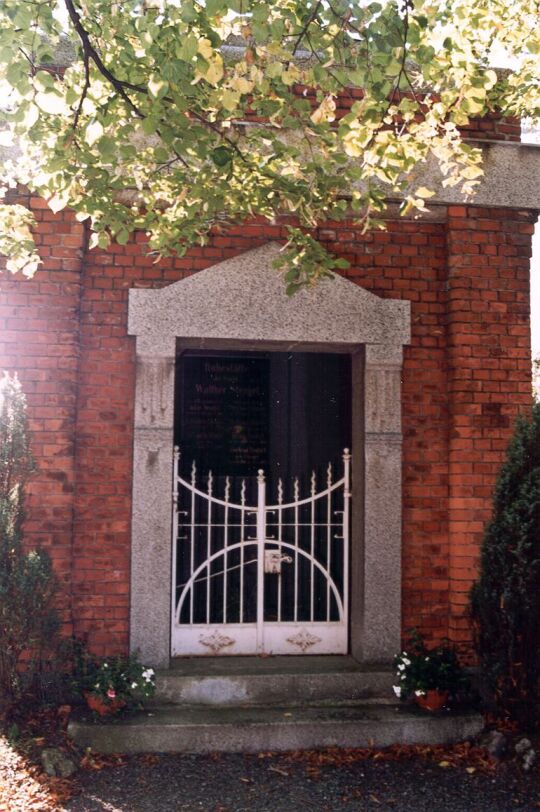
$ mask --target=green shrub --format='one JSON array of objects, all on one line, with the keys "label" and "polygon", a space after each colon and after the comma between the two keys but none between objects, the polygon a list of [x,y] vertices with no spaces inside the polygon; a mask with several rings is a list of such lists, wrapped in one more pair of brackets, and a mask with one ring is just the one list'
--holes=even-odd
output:
[{"label": "green shrub", "polygon": [[533,405],[530,418],[519,417],[496,486],[492,519],[486,529],[481,554],[480,575],[471,592],[471,612],[475,633],[475,643],[480,662],[483,685],[488,697],[500,711],[527,728],[535,727],[540,720],[539,704],[540,654],[540,402]]},{"label": "green shrub", "polygon": [[35,468],[29,447],[25,398],[18,379],[5,374],[0,381],[0,696],[9,700],[19,693],[21,664],[23,659],[27,677],[39,671],[46,651],[54,639],[58,624],[56,613],[52,607],[55,585],[55,581],[49,556],[41,549],[27,551],[23,548],[24,492],[25,484]]}]

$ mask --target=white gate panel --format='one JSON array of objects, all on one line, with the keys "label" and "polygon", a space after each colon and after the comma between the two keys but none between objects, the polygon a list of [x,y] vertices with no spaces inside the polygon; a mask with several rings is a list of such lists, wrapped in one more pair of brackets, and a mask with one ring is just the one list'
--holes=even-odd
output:
[{"label": "white gate panel", "polygon": [[174,450],[173,522],[172,655],[308,654],[347,653],[348,609],[350,490],[350,455],[347,448],[343,455],[343,476],[334,483],[332,465],[327,466],[325,487],[318,492],[315,471],[311,475],[309,495],[302,499],[298,477],[293,481],[293,501],[285,502],[283,481],[278,480],[276,504],[267,505],[265,474],[259,470],[256,480],[256,504],[248,504],[249,480],[229,477],[222,478],[222,496],[215,496],[218,482],[210,472],[200,483],[195,461],[188,479],[180,475],[180,450]]}]

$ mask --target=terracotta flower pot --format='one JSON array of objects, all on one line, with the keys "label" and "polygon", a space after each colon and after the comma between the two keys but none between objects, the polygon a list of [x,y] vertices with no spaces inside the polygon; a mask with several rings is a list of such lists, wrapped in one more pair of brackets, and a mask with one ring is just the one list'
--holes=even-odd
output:
[{"label": "terracotta flower pot", "polygon": [[101,697],[96,696],[88,692],[85,697],[88,707],[102,717],[114,715],[120,711],[126,704],[125,700],[117,698],[106,701]]},{"label": "terracotta flower pot", "polygon": [[432,712],[441,710],[445,705],[448,699],[449,693],[448,691],[442,691],[435,689],[427,691],[425,695],[417,696],[415,694],[415,699],[418,706],[425,710]]}]

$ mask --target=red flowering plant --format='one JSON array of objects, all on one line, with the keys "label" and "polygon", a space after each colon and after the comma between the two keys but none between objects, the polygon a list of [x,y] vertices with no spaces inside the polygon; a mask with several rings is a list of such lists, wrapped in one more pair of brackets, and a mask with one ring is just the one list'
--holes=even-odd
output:
[{"label": "red flowering plant", "polygon": [[85,693],[88,699],[92,697],[113,708],[128,707],[140,704],[142,700],[152,697],[155,691],[155,673],[152,668],[146,667],[139,662],[136,656],[118,657],[110,658],[102,662],[92,674],[92,679]]}]

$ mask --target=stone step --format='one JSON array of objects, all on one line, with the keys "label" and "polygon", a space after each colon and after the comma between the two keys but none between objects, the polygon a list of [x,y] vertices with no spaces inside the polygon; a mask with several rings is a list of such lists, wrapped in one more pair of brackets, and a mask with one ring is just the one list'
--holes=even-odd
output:
[{"label": "stone step", "polygon": [[330,747],[382,747],[397,743],[410,744],[439,744],[460,741],[480,733],[483,725],[482,717],[475,713],[452,713],[436,715],[394,706],[357,705],[344,707],[312,707],[295,709],[271,707],[230,708],[158,707],[112,722],[94,722],[87,712],[73,718],[67,730],[79,746],[103,753],[179,752],[190,753],[284,751],[298,749],[320,749]]},{"label": "stone step", "polygon": [[177,660],[169,670],[158,672],[155,704],[236,706],[257,705],[304,705],[316,702],[358,702],[392,700],[392,671],[382,668],[365,669],[350,657],[319,657],[225,658],[197,658]]}]

